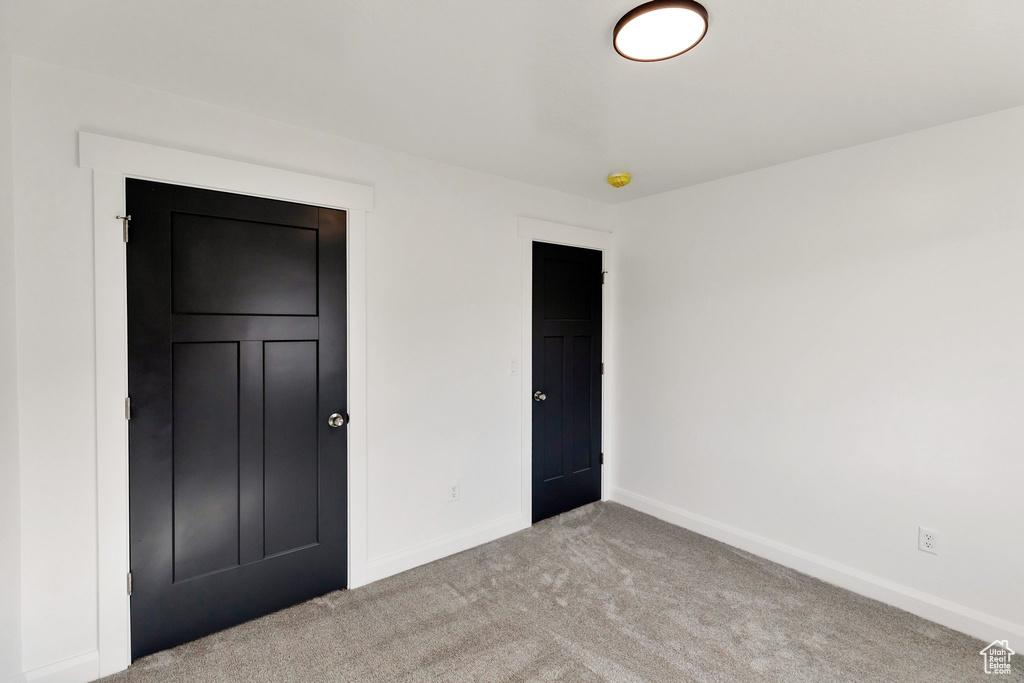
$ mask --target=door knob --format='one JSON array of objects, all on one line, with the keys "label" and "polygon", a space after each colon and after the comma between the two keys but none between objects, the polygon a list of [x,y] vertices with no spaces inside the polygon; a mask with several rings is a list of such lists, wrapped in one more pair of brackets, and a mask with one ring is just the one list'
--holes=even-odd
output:
[{"label": "door knob", "polygon": [[328,423],[331,427],[336,428],[340,427],[344,425],[346,421],[344,416],[338,413],[334,413],[328,418]]},{"label": "door knob", "polygon": [[541,391],[536,391],[533,396],[534,400],[538,402],[546,401],[546,394]]}]

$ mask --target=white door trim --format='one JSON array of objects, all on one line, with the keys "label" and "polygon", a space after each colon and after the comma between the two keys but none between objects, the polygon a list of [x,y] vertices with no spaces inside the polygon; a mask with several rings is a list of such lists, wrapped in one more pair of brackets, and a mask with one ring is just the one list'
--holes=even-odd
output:
[{"label": "white door trim", "polygon": [[367,548],[366,467],[367,439],[366,361],[366,214],[373,209],[373,187],[90,133],[79,133],[79,167],[93,170],[95,278],[98,607],[99,676],[105,676],[127,668],[130,663],[130,604],[125,581],[129,566],[128,493],[128,444],[124,405],[127,389],[127,311],[125,254],[121,222],[114,217],[125,212],[125,179],[131,177],[347,210],[349,379],[348,409],[352,419],[348,432],[348,584],[350,589],[366,583]]},{"label": "white door trim", "polygon": [[[521,389],[522,420],[521,443],[521,512],[528,524],[532,517],[532,421],[533,401],[532,372],[533,242],[543,242],[588,248],[602,251],[602,267],[606,272],[612,259],[613,237],[612,233],[520,216],[518,220],[518,234],[521,240],[522,286]],[[606,364],[602,385],[602,447],[604,454],[604,466],[602,472],[602,500],[607,500],[611,492],[611,464],[614,457],[609,448],[612,426],[608,417],[614,414],[612,383],[615,369],[607,362],[612,356],[612,335],[614,310],[612,292],[614,279],[609,272],[602,298],[602,361]]]}]

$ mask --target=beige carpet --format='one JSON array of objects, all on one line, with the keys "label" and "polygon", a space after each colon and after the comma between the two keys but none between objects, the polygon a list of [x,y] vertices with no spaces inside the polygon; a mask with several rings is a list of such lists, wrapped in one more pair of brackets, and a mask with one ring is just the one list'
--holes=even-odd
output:
[{"label": "beige carpet", "polygon": [[576,681],[918,681],[1023,680],[1024,659],[1014,663],[1014,677],[984,675],[979,641],[613,503],[598,503],[535,525],[527,530],[354,591],[338,592],[142,660],[108,681],[479,681],[563,680]]}]

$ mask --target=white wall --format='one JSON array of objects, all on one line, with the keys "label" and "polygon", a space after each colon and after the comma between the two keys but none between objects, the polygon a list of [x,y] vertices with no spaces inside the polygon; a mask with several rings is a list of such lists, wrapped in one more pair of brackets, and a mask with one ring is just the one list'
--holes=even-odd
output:
[{"label": "white wall", "polygon": [[[619,497],[658,510],[672,518],[708,521],[704,529],[733,527],[732,539],[753,535],[1009,622],[1024,634],[1024,378],[1024,107],[802,160],[625,204],[616,209],[626,227],[616,231],[619,325],[615,347],[621,409],[617,426]],[[941,533],[941,554],[936,557],[916,550],[919,524]]]},{"label": "white wall", "polygon": [[[368,216],[369,557],[378,562],[430,542],[520,513],[520,380],[509,375],[509,360],[520,355],[520,268],[517,214],[606,229],[621,223],[611,278],[618,290],[615,372],[621,412],[614,419],[617,486],[631,492],[1014,623],[1024,624],[1024,512],[1021,501],[1024,434],[1017,426],[1024,401],[1024,268],[1024,109],[1012,110],[612,207],[331,137],[194,101],[27,60],[14,60],[14,147],[21,464],[23,667],[30,670],[96,650],[96,561],[92,198],[90,172],[77,168],[76,134],[87,130],[374,185],[377,209]],[[915,550],[919,523],[942,532],[942,555],[929,556]],[[10,319],[10,279],[0,279],[0,313]],[[447,504],[444,486],[453,478],[461,482],[461,502]],[[0,372],[14,357],[0,335]],[[10,248],[4,244],[0,275],[10,272]]]},{"label": "white wall", "polygon": [[11,55],[0,37],[0,681],[12,680],[21,673],[20,600],[20,533],[17,377],[14,227],[13,220],[11,126]]},{"label": "white wall", "polygon": [[[368,215],[369,558],[377,561],[421,544],[520,514],[520,378],[510,375],[510,359],[520,356],[520,251],[516,219],[519,213],[589,227],[606,227],[607,210],[597,203],[324,135],[202,103],[27,60],[14,60],[15,218],[17,233],[22,468],[24,669],[31,670],[96,649],[96,563],[92,194],[90,172],[77,168],[77,131],[85,130],[374,185],[376,209]],[[446,502],[446,483],[459,480],[462,500]]]}]

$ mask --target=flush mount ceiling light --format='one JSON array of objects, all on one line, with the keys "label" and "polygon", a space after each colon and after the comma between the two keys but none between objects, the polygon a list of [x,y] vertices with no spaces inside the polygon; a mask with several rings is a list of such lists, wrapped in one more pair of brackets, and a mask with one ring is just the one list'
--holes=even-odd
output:
[{"label": "flush mount ceiling light", "polygon": [[684,53],[699,43],[707,32],[708,16],[706,9],[694,0],[655,0],[638,6],[623,16],[615,26],[613,43],[617,52],[627,59],[646,62],[666,60]]}]

